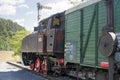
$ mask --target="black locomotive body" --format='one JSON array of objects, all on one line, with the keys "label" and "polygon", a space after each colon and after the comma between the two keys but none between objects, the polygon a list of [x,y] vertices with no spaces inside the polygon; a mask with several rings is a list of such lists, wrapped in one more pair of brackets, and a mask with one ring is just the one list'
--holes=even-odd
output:
[{"label": "black locomotive body", "polygon": [[23,63],[26,65],[31,65],[29,66],[37,72],[42,71],[44,72],[42,73],[45,73],[44,69],[46,69],[41,67],[45,67],[46,64],[46,67],[46,68],[48,72],[48,67],[47,67],[48,65],[47,64],[49,64],[49,71],[54,71],[58,69],[62,64],[63,66],[64,52],[64,24],[65,26],[64,19],[64,12],[62,13],[60,13],[53,15],[50,17],[41,21],[40,20],[39,26],[34,28],[34,32],[31,34],[27,36],[23,39],[22,46],[22,50],[21,54]]}]

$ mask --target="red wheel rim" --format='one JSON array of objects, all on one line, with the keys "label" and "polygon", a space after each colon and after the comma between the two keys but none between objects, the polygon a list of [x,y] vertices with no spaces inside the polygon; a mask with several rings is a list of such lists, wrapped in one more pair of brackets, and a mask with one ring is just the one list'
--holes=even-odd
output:
[{"label": "red wheel rim", "polygon": [[35,62],[35,70],[36,72],[40,72],[40,59],[38,57]]},{"label": "red wheel rim", "polygon": [[48,60],[44,59],[42,65],[42,70],[43,74],[45,74],[46,76],[47,72],[47,67],[48,69],[47,61]]},{"label": "red wheel rim", "polygon": [[35,66],[34,68],[34,63],[31,63],[30,65],[30,69],[33,70],[34,70]]}]

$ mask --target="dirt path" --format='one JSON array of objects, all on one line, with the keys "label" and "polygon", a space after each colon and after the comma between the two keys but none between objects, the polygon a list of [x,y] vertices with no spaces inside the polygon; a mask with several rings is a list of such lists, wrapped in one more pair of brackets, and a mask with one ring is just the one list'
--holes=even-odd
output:
[{"label": "dirt path", "polygon": [[11,51],[0,51],[0,62],[3,62],[12,61],[13,59],[12,55],[15,53]]}]

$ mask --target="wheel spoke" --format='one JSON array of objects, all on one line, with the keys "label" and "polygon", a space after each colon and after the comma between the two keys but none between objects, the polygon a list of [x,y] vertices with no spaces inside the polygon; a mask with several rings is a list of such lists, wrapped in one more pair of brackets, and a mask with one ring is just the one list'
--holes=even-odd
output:
[{"label": "wheel spoke", "polygon": [[36,58],[35,65],[35,70],[36,72],[40,72],[40,65],[41,67],[40,62],[40,58],[38,58],[40,57]]},{"label": "wheel spoke", "polygon": [[47,67],[48,69],[47,60],[45,58],[42,63],[42,70],[43,74],[47,75]]}]

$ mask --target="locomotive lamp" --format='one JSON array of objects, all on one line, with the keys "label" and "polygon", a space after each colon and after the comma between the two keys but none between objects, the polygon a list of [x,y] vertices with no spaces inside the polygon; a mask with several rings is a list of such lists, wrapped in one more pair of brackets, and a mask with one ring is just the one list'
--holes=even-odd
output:
[{"label": "locomotive lamp", "polygon": [[61,65],[65,64],[64,63],[64,59],[59,59],[60,66]]}]

